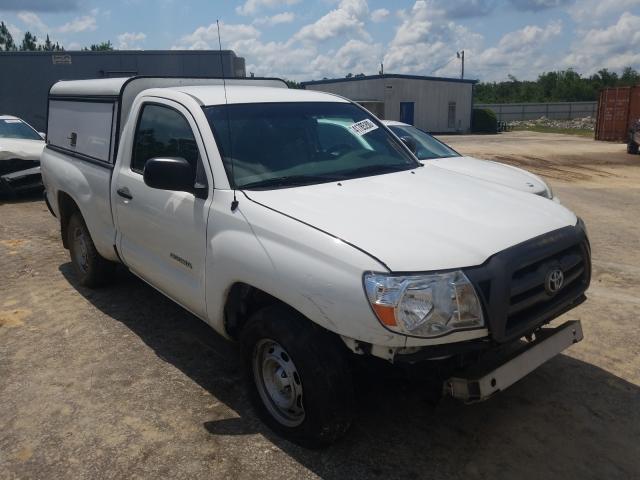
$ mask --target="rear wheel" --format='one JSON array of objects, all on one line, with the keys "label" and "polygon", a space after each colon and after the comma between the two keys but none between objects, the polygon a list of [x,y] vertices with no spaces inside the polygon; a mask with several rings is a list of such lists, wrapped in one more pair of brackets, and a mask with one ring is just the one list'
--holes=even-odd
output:
[{"label": "rear wheel", "polygon": [[67,229],[67,237],[73,269],[80,283],[84,286],[93,288],[104,284],[111,280],[115,264],[103,258],[97,251],[81,214],[77,212],[71,216]]},{"label": "rear wheel", "polygon": [[276,305],[265,308],[253,315],[241,333],[241,344],[246,376],[252,402],[262,420],[273,430],[293,442],[309,448],[317,448],[331,444],[344,435],[351,424],[353,414],[354,398],[351,374],[344,347],[338,338],[313,324],[300,314],[284,306]]},{"label": "rear wheel", "polygon": [[638,154],[639,150],[639,145],[636,143],[632,141],[628,141],[630,142],[627,145],[627,153],[632,154]]}]

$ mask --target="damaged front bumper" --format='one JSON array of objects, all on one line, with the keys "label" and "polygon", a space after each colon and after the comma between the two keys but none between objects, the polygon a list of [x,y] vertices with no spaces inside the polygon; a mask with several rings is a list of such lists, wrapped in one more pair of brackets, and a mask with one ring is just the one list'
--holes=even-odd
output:
[{"label": "damaged front bumper", "polygon": [[556,328],[543,328],[535,331],[535,339],[526,342],[522,341],[507,345],[504,348],[489,352],[482,357],[480,361],[461,371],[457,372],[444,383],[444,393],[468,403],[486,400],[498,392],[507,388],[540,366],[572,345],[579,342],[584,338],[580,321],[576,320],[567,322]]},{"label": "damaged front bumper", "polygon": [[0,162],[0,193],[11,194],[42,188],[42,182],[40,166],[40,162],[36,160],[4,160]]}]

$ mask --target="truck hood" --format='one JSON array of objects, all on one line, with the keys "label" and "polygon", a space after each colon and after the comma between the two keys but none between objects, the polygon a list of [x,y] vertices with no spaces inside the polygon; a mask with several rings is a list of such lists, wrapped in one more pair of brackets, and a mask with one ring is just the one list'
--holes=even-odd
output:
[{"label": "truck hood", "polygon": [[383,263],[392,271],[427,271],[480,265],[495,253],[539,235],[567,226],[576,225],[577,217],[564,207],[550,200],[469,176],[449,171],[428,163],[425,167],[414,170],[323,184],[265,191],[244,191],[249,199],[322,230],[365,251]]},{"label": "truck hood", "polygon": [[39,160],[43,149],[45,146],[45,142],[41,140],[9,139],[7,138],[0,138],[0,160],[14,159],[33,160]]},{"label": "truck hood", "polygon": [[427,160],[424,162],[449,170],[520,190],[540,195],[544,193],[547,189],[547,185],[538,176],[519,168],[491,161],[478,159],[466,156],[464,157],[452,157],[439,159]]}]

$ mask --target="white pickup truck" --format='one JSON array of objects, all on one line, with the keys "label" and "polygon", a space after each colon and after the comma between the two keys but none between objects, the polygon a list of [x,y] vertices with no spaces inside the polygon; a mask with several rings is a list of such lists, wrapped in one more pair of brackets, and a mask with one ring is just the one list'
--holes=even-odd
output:
[{"label": "white pickup truck", "polygon": [[117,262],[209,324],[219,334],[240,342],[250,394],[259,415],[273,429],[297,443],[312,447],[331,443],[348,431],[355,406],[352,378],[360,363],[410,365],[426,374],[440,372],[443,392],[468,402],[483,400],[512,384],[583,337],[579,321],[569,321],[554,328],[542,326],[584,301],[591,273],[590,249],[584,224],[573,213],[552,199],[417,160],[410,148],[369,112],[345,98],[320,92],[287,89],[283,81],[268,79],[217,79],[135,78],[57,82],[50,90],[47,145],[42,156],[42,172],[48,206],[60,222],[63,245],[68,248],[80,283],[91,288],[106,282]]}]

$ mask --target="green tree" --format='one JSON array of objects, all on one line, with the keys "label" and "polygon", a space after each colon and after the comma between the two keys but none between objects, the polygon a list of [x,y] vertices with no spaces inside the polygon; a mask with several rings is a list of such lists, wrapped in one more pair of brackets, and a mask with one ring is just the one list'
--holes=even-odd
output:
[{"label": "green tree", "polygon": [[20,48],[21,51],[37,51],[37,37],[31,33],[32,32],[27,31],[24,36]]},{"label": "green tree", "polygon": [[603,88],[628,85],[640,85],[640,73],[631,67],[626,67],[621,75],[605,68],[588,77],[584,77],[571,69],[560,71],[542,73],[535,81],[521,81],[509,74],[508,81],[480,83],[474,87],[474,100],[478,103],[507,103],[530,102],[577,101],[593,101],[598,99],[599,91]]},{"label": "green tree", "polygon": [[303,88],[301,84],[298,82],[293,80],[289,80],[285,79],[285,83],[287,84],[288,88],[293,89],[301,89]]},{"label": "green tree", "polygon": [[640,85],[640,74],[632,67],[629,66],[624,68],[621,76],[620,77],[620,83],[625,86],[629,86]]},{"label": "green tree", "polygon": [[4,22],[0,22],[0,51],[10,51],[17,50],[12,36]]},{"label": "green tree", "polygon": [[83,48],[84,51],[113,51],[114,49],[112,43],[109,41],[105,41],[107,42],[102,42],[98,44],[93,44],[88,47]]}]

